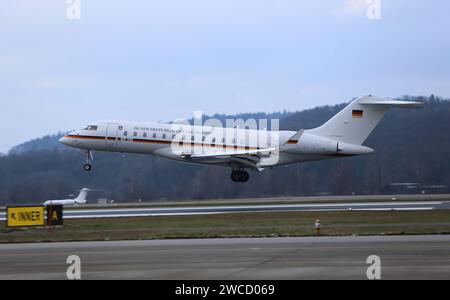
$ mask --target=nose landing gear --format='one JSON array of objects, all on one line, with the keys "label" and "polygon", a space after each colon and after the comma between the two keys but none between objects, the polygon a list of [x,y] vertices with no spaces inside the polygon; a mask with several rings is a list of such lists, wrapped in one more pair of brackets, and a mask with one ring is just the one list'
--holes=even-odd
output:
[{"label": "nose landing gear", "polygon": [[93,160],[93,156],[91,150],[87,150],[85,151],[86,155],[86,162],[84,166],[84,170],[87,171],[91,171],[92,169],[91,161]]},{"label": "nose landing gear", "polygon": [[243,183],[248,182],[249,178],[250,178],[249,173],[241,169],[234,169],[231,174],[231,180],[234,182],[239,183],[237,182]]}]

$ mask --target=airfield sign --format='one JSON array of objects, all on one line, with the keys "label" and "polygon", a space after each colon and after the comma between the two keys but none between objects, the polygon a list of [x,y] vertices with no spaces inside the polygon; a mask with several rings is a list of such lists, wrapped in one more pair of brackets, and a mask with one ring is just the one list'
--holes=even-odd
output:
[{"label": "airfield sign", "polygon": [[7,227],[19,227],[40,226],[44,226],[45,224],[44,206],[29,206],[27,207],[24,206],[20,207],[7,207]]},{"label": "airfield sign", "polygon": [[46,207],[47,213],[47,226],[62,226],[63,224],[63,205],[50,205]]}]

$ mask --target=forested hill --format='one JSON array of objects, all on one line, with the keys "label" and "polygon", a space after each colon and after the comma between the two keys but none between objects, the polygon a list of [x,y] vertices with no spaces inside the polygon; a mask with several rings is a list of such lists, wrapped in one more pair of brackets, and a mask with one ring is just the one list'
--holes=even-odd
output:
[{"label": "forested hill", "polygon": [[59,133],[54,135],[49,135],[42,138],[38,138],[13,147],[9,152],[9,154],[26,154],[30,152],[40,151],[45,150],[63,150],[64,146],[57,141],[65,134],[63,133]]},{"label": "forested hill", "polygon": [[[262,173],[252,172],[250,182],[246,184],[234,184],[229,179],[230,171],[226,168],[183,164],[147,155],[140,155],[105,153],[95,153],[94,170],[87,174],[82,168],[84,157],[80,151],[61,146],[57,142],[61,134],[37,139],[13,148],[8,155],[0,156],[0,204],[35,203],[43,200],[65,197],[83,187],[104,189],[107,197],[116,201],[196,199],[279,196],[296,196],[326,194],[374,194],[392,192],[387,187],[394,182],[412,182],[424,186],[450,186],[450,101],[432,97],[427,98],[419,97],[404,97],[408,100],[422,101],[427,104],[421,110],[408,110],[394,109],[388,112],[383,120],[364,144],[376,150],[373,154],[364,157],[346,158],[300,164],[266,170]],[[281,118],[281,129],[311,128],[324,123],[346,105],[326,106],[295,113],[241,115],[243,119],[250,117],[263,118]],[[448,192],[447,188],[438,192]]]}]

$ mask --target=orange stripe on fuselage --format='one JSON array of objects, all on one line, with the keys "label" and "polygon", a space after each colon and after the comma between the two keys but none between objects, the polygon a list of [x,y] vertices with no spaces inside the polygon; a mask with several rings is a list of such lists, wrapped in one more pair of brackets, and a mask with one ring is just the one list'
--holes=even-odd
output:
[{"label": "orange stripe on fuselage", "polygon": [[[141,143],[152,144],[160,144],[169,145],[173,143],[182,146],[186,143],[186,146],[201,147],[222,148],[240,150],[258,150],[261,148],[257,147],[233,146],[217,144],[213,145],[213,144],[194,143],[190,143],[179,141],[169,141],[155,140],[135,139],[131,139],[124,141],[127,142]],[[112,137],[90,136],[70,136],[64,136],[67,138],[79,139],[90,140],[116,140],[116,138]]]},{"label": "orange stripe on fuselage", "polygon": [[64,137],[67,138],[80,139],[89,140],[105,140],[106,138],[107,137],[93,136],[73,136],[69,135]]},{"label": "orange stripe on fuselage", "polygon": [[134,139],[129,141],[133,142],[140,143],[159,144],[171,144],[171,142],[169,141],[152,140],[139,139]]}]

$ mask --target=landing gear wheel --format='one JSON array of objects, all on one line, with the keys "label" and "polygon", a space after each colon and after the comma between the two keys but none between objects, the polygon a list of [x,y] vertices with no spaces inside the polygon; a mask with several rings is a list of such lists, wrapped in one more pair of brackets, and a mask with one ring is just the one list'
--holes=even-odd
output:
[{"label": "landing gear wheel", "polygon": [[236,182],[240,182],[240,172],[238,171],[233,171],[231,174],[231,179],[232,181],[238,183]]},{"label": "landing gear wheel", "polygon": [[249,178],[249,173],[245,171],[237,170],[233,170],[231,174],[231,180],[236,183],[239,182],[243,183],[248,182]]},{"label": "landing gear wheel", "polygon": [[241,182],[245,183],[248,182],[248,181],[250,177],[248,172],[244,171],[242,171],[241,174]]},{"label": "landing gear wheel", "polygon": [[86,162],[83,168],[84,168],[85,171],[91,171],[92,169],[91,161],[93,160],[93,156],[91,150],[86,150],[85,152],[86,158]]}]

